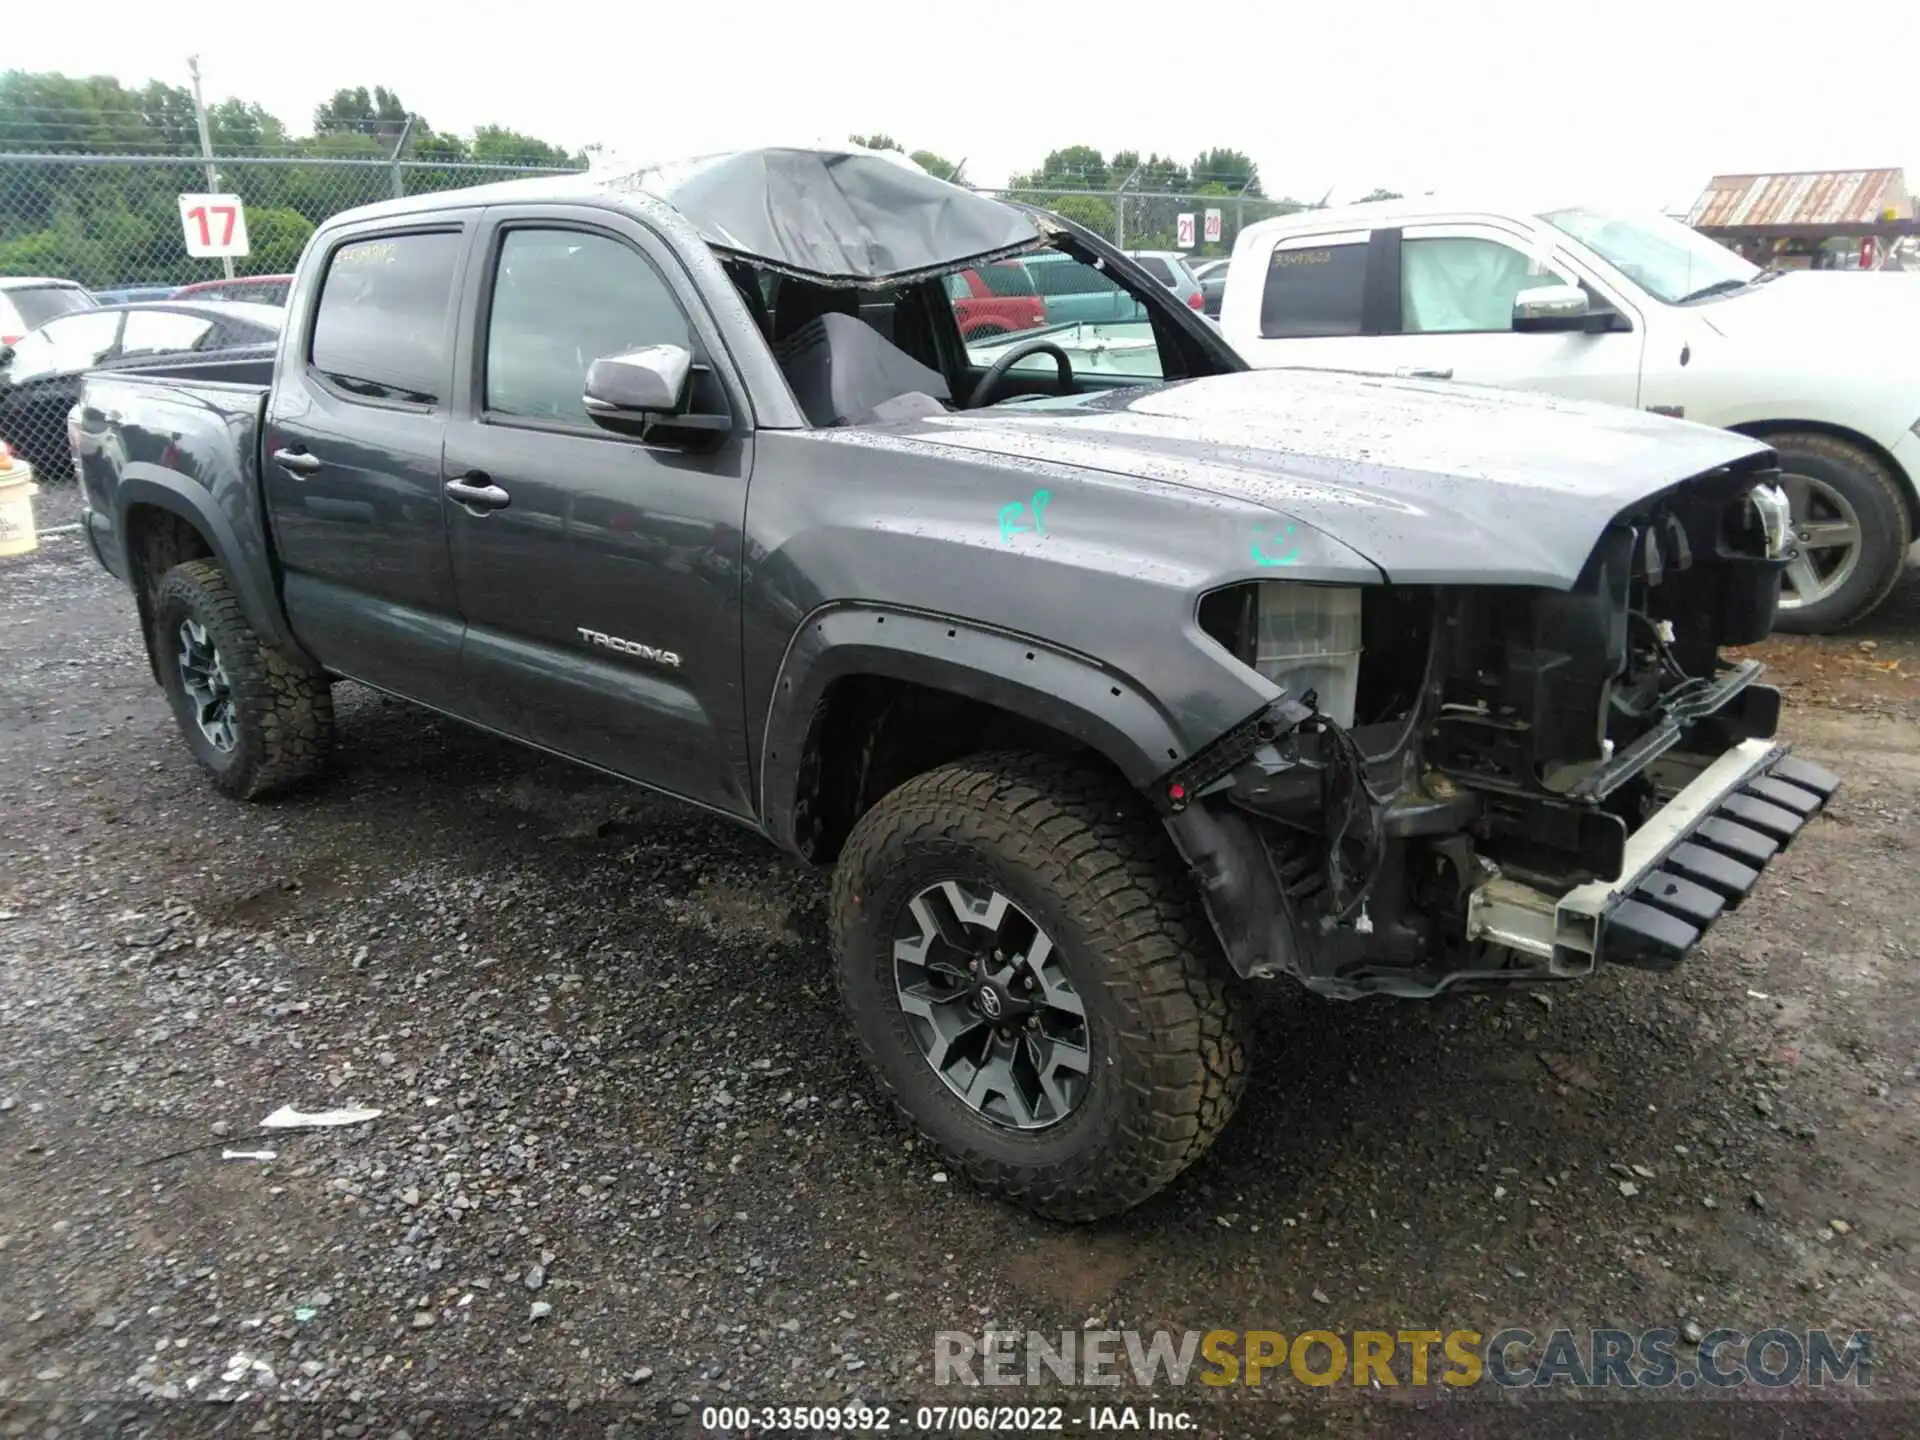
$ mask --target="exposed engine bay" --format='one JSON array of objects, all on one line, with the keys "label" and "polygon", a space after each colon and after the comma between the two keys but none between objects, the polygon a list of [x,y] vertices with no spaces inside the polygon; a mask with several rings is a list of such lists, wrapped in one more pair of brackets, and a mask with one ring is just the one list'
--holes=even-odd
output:
[{"label": "exposed engine bay", "polygon": [[1657,494],[1614,519],[1570,591],[1511,586],[1335,587],[1266,582],[1223,588],[1202,601],[1201,628],[1286,692],[1274,706],[1170,774],[1163,800],[1172,815],[1203,807],[1226,844],[1200,844],[1217,866],[1257,845],[1275,920],[1214,918],[1247,974],[1291,973],[1321,993],[1428,995],[1459,984],[1572,977],[1604,958],[1654,968],[1671,967],[1831,791],[1833,778],[1767,744],[1779,721],[1779,692],[1757,682],[1762,666],[1720,653],[1769,634],[1790,542],[1785,497],[1762,456]]}]

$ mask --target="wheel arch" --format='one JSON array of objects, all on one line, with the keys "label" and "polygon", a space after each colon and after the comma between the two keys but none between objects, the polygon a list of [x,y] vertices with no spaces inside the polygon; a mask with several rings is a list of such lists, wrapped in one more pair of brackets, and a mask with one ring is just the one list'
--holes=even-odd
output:
[{"label": "wheel arch", "polygon": [[160,467],[131,463],[125,469],[114,497],[117,530],[125,548],[129,581],[139,606],[144,629],[150,629],[151,596],[165,570],[188,559],[209,558],[220,566],[248,622],[262,639],[306,658],[288,626],[274,590],[271,570],[256,558],[261,546],[244,542],[234,524],[209,492]]},{"label": "wheel arch", "polygon": [[1031,638],[948,617],[868,604],[844,603],[824,607],[808,617],[794,634],[775,681],[759,761],[765,829],[776,842],[817,864],[833,861],[853,824],[881,795],[913,775],[981,750],[1007,748],[1079,752],[1095,757],[1135,789],[1144,789],[1187,753],[1162,709],[1126,677],[1086,657]]},{"label": "wheel arch", "polygon": [[1861,450],[1882,466],[1893,480],[1901,496],[1909,518],[1910,533],[1920,534],[1920,479],[1908,473],[1890,451],[1867,435],[1843,425],[1822,421],[1787,419],[1769,419],[1744,422],[1726,427],[1732,431],[1764,442],[1782,434],[1800,432],[1819,435],[1845,443]]}]

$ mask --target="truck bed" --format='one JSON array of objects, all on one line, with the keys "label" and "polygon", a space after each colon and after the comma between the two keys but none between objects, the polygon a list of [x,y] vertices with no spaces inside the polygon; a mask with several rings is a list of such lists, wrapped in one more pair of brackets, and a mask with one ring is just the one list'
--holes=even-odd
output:
[{"label": "truck bed", "polygon": [[273,361],[269,355],[217,362],[189,361],[137,373],[93,371],[83,379],[74,449],[88,536],[105,566],[125,580],[129,574],[125,542],[128,513],[137,505],[155,506],[219,530],[216,539],[234,547],[229,552],[255,562],[254,575],[272,574],[259,478],[259,447]]}]

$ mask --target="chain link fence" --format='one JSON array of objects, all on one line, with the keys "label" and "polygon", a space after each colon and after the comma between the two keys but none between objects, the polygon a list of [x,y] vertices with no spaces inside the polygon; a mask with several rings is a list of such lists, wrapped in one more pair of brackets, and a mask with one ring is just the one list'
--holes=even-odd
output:
[{"label": "chain link fence", "polygon": [[[222,261],[187,256],[176,196],[208,189],[206,163],[196,157],[81,155],[0,155],[0,275],[41,275],[73,280],[91,289],[184,285],[224,277]],[[242,197],[252,254],[234,261],[235,275],[283,274],[290,270],[316,225],[340,211],[394,196],[444,190],[542,173],[541,168],[290,156],[224,159],[215,162],[218,189]]]},{"label": "chain link fence", "polygon": [[[182,285],[223,277],[222,262],[187,256],[175,197],[207,188],[205,162],[194,156],[0,155],[0,275],[46,275],[73,280],[92,289]],[[236,275],[282,274],[290,271],[312,229],[337,212],[392,196],[452,189],[503,179],[560,171],[531,166],[281,156],[219,159],[216,163],[217,189],[239,195],[245,204],[252,254],[235,262]],[[1298,203],[1222,193],[985,189],[1061,213],[1129,249],[1183,249],[1196,259],[1227,255],[1244,225],[1299,209]],[[1220,212],[1220,238],[1206,239],[1206,214]],[[1181,246],[1178,218],[1193,216],[1192,241]]]},{"label": "chain link fence", "polygon": [[[1271,217],[1295,213],[1304,208],[1299,202],[1228,193],[1221,189],[1194,192],[1065,190],[1043,189],[987,189],[982,191],[1056,212],[1113,241],[1120,249],[1182,251],[1194,262],[1228,256],[1240,231],[1246,226]],[[1207,211],[1219,211],[1219,236],[1212,241],[1207,238]],[[1181,244],[1180,216],[1192,216],[1192,232],[1187,244]]]},{"label": "chain link fence", "polygon": [[[0,154],[0,277],[43,276],[76,282],[90,290],[158,292],[225,277],[223,261],[187,256],[177,196],[209,189],[207,162],[194,154]],[[306,154],[218,158],[212,189],[238,195],[244,203],[251,254],[232,262],[236,278],[287,275],[319,223],[340,211],[395,196],[456,189],[503,179],[567,172],[563,168],[422,160],[388,160]],[[985,188],[981,191],[1055,210],[1128,249],[1184,250],[1194,261],[1228,254],[1243,225],[1300,208],[1296,203],[1220,193]],[[48,385],[0,389],[0,436],[28,457],[49,479],[64,478],[66,391]],[[0,315],[12,328],[33,329],[52,315],[28,313],[27,297],[19,295],[18,316]],[[1219,238],[1207,240],[1207,210],[1220,211]],[[1179,216],[1193,216],[1190,241],[1183,246]]]}]

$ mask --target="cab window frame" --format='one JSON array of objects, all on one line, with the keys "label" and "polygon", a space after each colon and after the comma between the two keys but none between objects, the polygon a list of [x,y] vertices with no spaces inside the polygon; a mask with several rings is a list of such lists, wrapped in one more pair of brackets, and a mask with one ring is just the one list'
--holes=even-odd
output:
[{"label": "cab window frame", "polygon": [[[379,224],[347,230],[332,238],[325,253],[318,286],[313,289],[301,320],[298,349],[305,378],[337,402],[421,415],[444,413],[449,409],[454,373],[453,363],[459,342],[458,320],[472,227],[467,219],[424,218],[413,223]],[[334,265],[340,252],[358,245],[422,236],[451,236],[455,244],[443,321],[438,392],[428,401],[366,394],[341,385],[319,365],[313,351]]]},{"label": "cab window frame", "polygon": [[[494,427],[533,430],[578,437],[594,438],[628,446],[646,446],[642,437],[605,429],[588,418],[529,416],[490,407],[487,382],[492,333],[492,319],[500,265],[510,236],[523,232],[576,233],[612,242],[627,251],[648,267],[684,324],[694,369],[714,368],[695,317],[664,266],[645,247],[615,228],[574,217],[515,216],[501,218],[491,225],[474,279],[477,289],[471,324],[465,328],[472,349],[468,368],[470,414],[476,423]],[[727,401],[734,402],[729,388]]]}]

